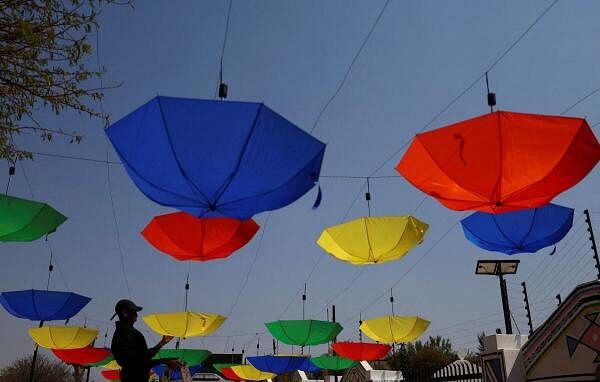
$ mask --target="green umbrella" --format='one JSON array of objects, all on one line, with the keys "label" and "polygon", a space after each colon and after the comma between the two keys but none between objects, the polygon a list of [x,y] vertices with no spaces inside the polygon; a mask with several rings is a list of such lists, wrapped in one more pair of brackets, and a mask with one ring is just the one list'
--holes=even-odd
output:
[{"label": "green umbrella", "polygon": [[200,364],[210,356],[212,353],[206,350],[192,349],[162,349],[152,358],[155,359],[176,358],[181,362],[186,364],[189,366],[194,366]]},{"label": "green umbrella", "polygon": [[265,324],[272,336],[284,343],[290,345],[296,345],[300,346],[315,345],[326,343],[332,340],[340,333],[343,328],[339,323],[327,321],[311,320],[281,320]]},{"label": "green umbrella", "polygon": [[347,369],[353,367],[358,364],[358,362],[338,356],[323,355],[318,357],[311,358],[311,362],[318,367],[322,369],[333,370],[342,370]]},{"label": "green umbrella", "polygon": [[5,242],[30,242],[55,231],[59,225],[65,221],[66,217],[47,204],[6,195],[0,193],[0,241]]}]

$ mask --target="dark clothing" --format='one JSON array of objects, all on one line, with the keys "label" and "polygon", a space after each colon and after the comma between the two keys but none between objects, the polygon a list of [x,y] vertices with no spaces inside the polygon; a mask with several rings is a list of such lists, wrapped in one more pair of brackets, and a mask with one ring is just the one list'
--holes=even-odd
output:
[{"label": "dark clothing", "polygon": [[159,363],[151,360],[157,353],[159,349],[158,346],[149,349],[143,335],[129,323],[118,321],[116,323],[116,329],[112,339],[111,350],[114,357],[117,362],[121,367],[120,377],[122,382],[148,382],[151,368]]}]

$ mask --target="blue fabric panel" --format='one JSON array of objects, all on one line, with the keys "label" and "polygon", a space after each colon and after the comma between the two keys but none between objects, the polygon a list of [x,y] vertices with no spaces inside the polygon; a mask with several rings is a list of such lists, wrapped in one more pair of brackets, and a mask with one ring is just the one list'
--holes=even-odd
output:
[{"label": "blue fabric panel", "polygon": [[[161,364],[152,368],[152,371],[159,376],[163,376],[167,369],[167,366]],[[181,380],[182,378],[181,372],[178,370],[173,370],[171,373],[171,381]],[[202,367],[202,365],[197,365],[189,367],[190,373],[192,376],[196,373],[200,371]]]},{"label": "blue fabric panel", "polygon": [[278,356],[267,355],[263,356],[247,357],[248,362],[257,369],[263,371],[278,374],[282,374],[298,370],[305,362],[307,358],[302,356]]},{"label": "blue fabric panel", "polygon": [[78,313],[81,309],[87,305],[91,299],[74,293],[57,291],[35,290],[31,290],[13,291],[0,293],[0,304],[13,316],[34,321],[43,321],[68,320]]},{"label": "blue fabric panel", "polygon": [[302,364],[297,369],[306,372],[318,372],[322,370],[310,361],[310,358],[306,358]]}]

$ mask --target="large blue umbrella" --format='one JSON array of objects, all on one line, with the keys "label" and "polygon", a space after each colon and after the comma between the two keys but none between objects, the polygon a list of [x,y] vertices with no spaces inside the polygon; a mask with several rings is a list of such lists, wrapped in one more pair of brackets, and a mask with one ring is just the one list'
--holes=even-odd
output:
[{"label": "large blue umbrella", "polygon": [[266,372],[278,374],[282,374],[297,370],[304,365],[307,357],[301,356],[280,356],[267,355],[261,356],[247,357],[248,362],[257,369]]},{"label": "large blue umbrella", "polygon": [[0,293],[0,304],[12,315],[19,318],[35,321],[42,321],[65,320],[69,319],[78,313],[82,308],[88,304],[91,299],[87,297],[70,292],[39,290],[30,290],[12,291]]},{"label": "large blue umbrella", "polygon": [[[168,368],[166,365],[161,364],[156,366],[152,367],[153,372],[157,374],[159,376],[163,376]],[[172,370],[171,373],[170,378],[171,376],[171,381],[180,380],[182,379],[182,375],[180,371],[181,370]],[[200,364],[201,365],[197,365],[189,367],[190,373],[192,376],[196,373],[200,371],[202,369],[202,365]]]},{"label": "large blue umbrella", "polygon": [[159,204],[179,209],[196,216],[226,216],[246,220],[259,212],[281,208],[301,197],[317,183],[326,145],[261,103],[218,101],[157,96],[108,128],[107,134],[134,183],[148,197]]},{"label": "large blue umbrella", "polygon": [[310,358],[306,357],[304,361],[297,369],[306,372],[318,372],[322,370],[312,362],[311,362]]},{"label": "large blue umbrella", "polygon": [[572,227],[574,209],[552,204],[548,204],[539,208],[496,214],[477,212],[469,216],[461,221],[465,237],[479,247],[487,250],[500,252],[510,255],[518,253],[533,253],[541,249],[555,244],[561,240]]}]

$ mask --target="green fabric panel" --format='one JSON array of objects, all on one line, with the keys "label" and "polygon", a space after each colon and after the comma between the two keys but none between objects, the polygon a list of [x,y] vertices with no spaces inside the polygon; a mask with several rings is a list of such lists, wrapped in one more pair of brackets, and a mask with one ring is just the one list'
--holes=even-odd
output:
[{"label": "green fabric panel", "polygon": [[290,345],[306,346],[311,345],[316,345],[326,343],[334,339],[341,331],[342,327],[339,323],[326,321],[312,320],[284,320],[267,323],[266,326],[272,336],[284,343]]},{"label": "green fabric panel", "polygon": [[88,367],[101,367],[105,365],[114,360],[114,356],[111,354],[101,361],[95,363],[91,363],[84,366]]},{"label": "green fabric panel", "polygon": [[0,194],[0,241],[7,242],[30,242],[55,231],[59,225],[65,221],[66,217],[47,204]]},{"label": "green fabric panel", "polygon": [[342,370],[347,369],[353,367],[358,364],[358,362],[338,356],[333,356],[325,355],[319,357],[311,358],[311,362],[318,367],[322,369],[333,370]]},{"label": "green fabric panel", "polygon": [[206,350],[194,349],[161,349],[152,359],[177,358],[181,362],[191,366],[199,365],[210,356],[211,352]]}]

